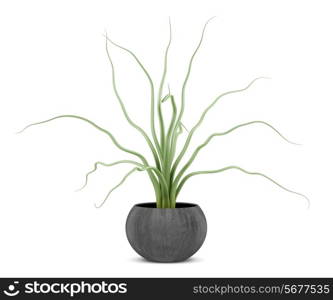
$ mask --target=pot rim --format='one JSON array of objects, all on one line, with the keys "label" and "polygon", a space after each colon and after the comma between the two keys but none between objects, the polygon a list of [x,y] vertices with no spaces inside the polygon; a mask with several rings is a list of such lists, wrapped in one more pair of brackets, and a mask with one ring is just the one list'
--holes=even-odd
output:
[{"label": "pot rim", "polygon": [[199,207],[199,205],[194,203],[184,202],[176,202],[176,207],[174,208],[157,208],[156,206],[156,202],[144,202],[142,203],[138,203],[133,206],[136,207],[142,208],[159,209],[164,209],[162,210],[169,209],[181,209],[190,208]]}]

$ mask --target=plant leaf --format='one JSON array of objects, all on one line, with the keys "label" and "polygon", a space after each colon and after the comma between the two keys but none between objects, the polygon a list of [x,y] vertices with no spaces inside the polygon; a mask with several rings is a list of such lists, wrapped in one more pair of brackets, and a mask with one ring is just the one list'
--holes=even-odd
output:
[{"label": "plant leaf", "polygon": [[136,55],[130,50],[114,42],[106,35],[105,38],[106,36],[107,41],[108,41],[115,46],[125,51],[131,55],[135,60],[138,64],[146,76],[149,82],[150,87],[151,101],[151,120],[150,126],[151,124],[151,130],[152,134],[157,150],[161,156],[161,151],[159,143],[156,135],[155,124],[155,116],[154,118],[155,111],[154,106],[155,108],[154,99],[154,85],[152,80],[151,77],[146,69]]},{"label": "plant leaf", "polygon": [[175,173],[176,169],[185,153],[187,150],[191,140],[194,133],[201,124],[209,110],[223,97],[230,94],[242,92],[246,90],[251,87],[254,83],[255,82],[260,79],[267,79],[267,77],[258,77],[260,78],[256,78],[250,82],[247,86],[241,89],[229,91],[221,94],[204,110],[199,120],[191,130],[188,135],[184,145],[181,151],[175,161],[171,172],[173,174]]},{"label": "plant leaf", "polygon": [[104,199],[101,203],[100,205],[96,205],[95,203],[95,207],[98,208],[102,207],[105,203],[108,198],[112,192],[124,183],[129,176],[133,173],[139,169],[136,167],[134,168],[125,175],[120,182],[109,191]]},{"label": "plant leaf", "polygon": [[[159,158],[154,146],[146,133],[142,128],[132,121],[128,114],[125,106],[118,92],[116,83],[115,78],[115,70],[114,66],[108,47],[108,37],[106,34],[106,50],[109,61],[111,66],[112,72],[112,84],[114,92],[117,98],[122,110],[125,117],[129,124],[136,129],[142,134],[146,141],[152,152],[157,166],[160,167]],[[137,60],[138,62],[138,60],[134,54],[132,54]],[[140,66],[145,70],[141,64],[140,62]],[[128,50],[131,54],[132,52]],[[150,78],[149,74],[148,77]]]},{"label": "plant leaf", "polygon": [[114,166],[120,164],[133,164],[139,167],[144,167],[143,165],[135,161],[129,160],[121,160],[111,163],[106,163],[99,161],[95,162],[94,167],[93,169],[86,174],[85,178],[85,182],[83,186],[76,191],[79,191],[81,190],[87,185],[88,181],[88,177],[97,170],[98,165],[103,165],[101,166],[109,167]]},{"label": "plant leaf", "polygon": [[[168,53],[172,38],[171,24],[170,17],[169,18],[169,41],[166,48],[164,58],[164,65],[162,77],[160,83],[158,94],[158,101],[157,105],[159,122],[160,128],[160,143],[161,151],[164,156],[164,149],[166,141],[165,138],[165,128],[162,109],[161,107],[161,103],[165,101],[167,99],[161,99],[165,80],[167,71]],[[170,96],[170,91],[169,94]]]},{"label": "plant leaf", "polygon": [[[50,119],[35,123],[30,124],[25,127],[20,131],[17,133],[21,133],[30,127],[37,125],[43,124],[57,119],[64,118],[72,118],[81,120],[88,123],[100,131],[109,136],[109,137],[112,141],[116,147],[123,151],[136,156],[140,158],[143,163],[143,164],[148,166],[148,162],[146,158],[141,154],[140,153],[133,150],[128,149],[119,144],[118,142],[112,134],[107,130],[99,126],[92,121],[86,118],[76,115],[59,115],[61,116],[57,116]],[[155,176],[152,172],[148,171],[148,174],[150,178],[151,179],[155,189],[155,192],[158,193],[158,182]]]},{"label": "plant leaf", "polygon": [[308,207],[308,209],[310,205],[310,201],[308,197],[303,194],[296,192],[285,187],[274,180],[268,176],[262,173],[248,171],[238,166],[237,166],[231,165],[233,166],[228,166],[220,169],[203,171],[199,171],[190,173],[184,177],[177,188],[177,195],[186,181],[190,178],[197,175],[206,174],[218,173],[226,171],[231,169],[235,169],[247,174],[251,175],[255,175],[263,177],[270,181],[282,189],[286,191],[300,196],[307,200]]},{"label": "plant leaf", "polygon": [[290,144],[299,145],[299,144],[292,142],[286,138],[274,127],[268,123],[263,121],[253,121],[249,122],[243,123],[242,124],[235,126],[232,128],[224,132],[211,134],[205,141],[205,142],[198,146],[193,153],[188,161],[179,172],[175,180],[176,184],[177,184],[181,177],[188,168],[193,162],[201,149],[208,145],[208,144],[214,137],[226,135],[232,132],[237,129],[254,124],[262,124],[266,126],[267,126],[274,131],[283,139]]}]

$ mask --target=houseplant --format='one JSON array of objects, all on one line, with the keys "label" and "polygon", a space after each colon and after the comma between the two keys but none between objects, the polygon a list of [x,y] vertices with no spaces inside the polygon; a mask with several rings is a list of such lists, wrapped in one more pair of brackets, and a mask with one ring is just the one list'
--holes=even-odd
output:
[{"label": "houseplant", "polygon": [[[86,186],[89,177],[100,166],[110,167],[119,164],[128,164],[134,166],[117,185],[110,190],[102,202],[95,207],[100,208],[106,201],[112,192],[122,184],[133,173],[138,171],[147,173],[154,188],[156,202],[136,204],[129,213],[126,224],[126,233],[131,246],[142,256],[149,260],[163,262],[182,261],[194,254],[202,245],[206,236],[207,226],[205,217],[200,207],[194,204],[176,202],[183,185],[192,177],[198,175],[223,172],[231,169],[235,169],[247,174],[260,176],[265,178],[287,191],[301,196],[308,200],[306,196],[285,187],[266,175],[258,172],[252,172],[234,165],[216,169],[186,173],[200,151],[215,137],[226,135],[242,127],[259,124],[269,127],[283,139],[290,143],[276,128],[264,121],[252,121],[238,125],[224,132],[214,133],[195,149],[190,158],[180,169],[179,166],[189,146],[195,132],[199,127],[212,107],[222,98],[228,95],[245,91],[257,81],[265,77],[260,77],[253,80],[243,88],[222,93],[215,98],[206,108],[199,119],[188,133],[185,142],[177,152],[178,136],[183,133],[185,126],[181,123],[185,107],[186,86],[189,79],[194,59],[202,43],[206,27],[209,21],[207,21],[204,27],[198,44],[190,59],[186,75],[181,90],[180,104],[176,103],[174,95],[169,89],[166,95],[164,93],[168,62],[168,53],[171,42],[171,25],[169,21],[170,34],[169,41],[165,51],[163,73],[156,93],[152,78],[136,55],[130,50],[112,41],[109,37],[105,34],[106,51],[112,72],[112,84],[114,92],[124,115],[129,124],[135,128],[144,137],[153,155],[154,162],[150,164],[143,154],[120,145],[112,133],[86,118],[76,115],[60,115],[47,120],[31,124],[25,127],[21,132],[30,127],[62,118],[72,118],[88,123],[108,136],[119,149],[136,157],[139,160],[121,160],[110,163],[96,162],[93,169],[86,174],[85,182],[82,188]],[[118,91],[115,76],[115,71],[109,48],[110,44],[130,54],[144,73],[150,85],[150,117],[151,137],[138,125],[129,116],[123,101]],[[166,125],[163,115],[163,105],[171,104],[172,114],[170,122]],[[156,112],[158,121],[156,126],[155,116]]]}]

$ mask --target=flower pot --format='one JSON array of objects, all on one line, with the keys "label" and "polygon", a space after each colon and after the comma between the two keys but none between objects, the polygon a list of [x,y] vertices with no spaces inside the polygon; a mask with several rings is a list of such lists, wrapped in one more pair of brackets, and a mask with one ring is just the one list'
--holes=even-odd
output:
[{"label": "flower pot", "polygon": [[126,232],[129,243],[136,252],[147,260],[157,262],[177,262],[186,260],[199,250],[205,240],[207,229],[207,225],[205,216],[199,205],[188,203],[177,203],[175,208],[156,208],[156,203],[142,203],[134,206],[129,213],[126,223]]}]

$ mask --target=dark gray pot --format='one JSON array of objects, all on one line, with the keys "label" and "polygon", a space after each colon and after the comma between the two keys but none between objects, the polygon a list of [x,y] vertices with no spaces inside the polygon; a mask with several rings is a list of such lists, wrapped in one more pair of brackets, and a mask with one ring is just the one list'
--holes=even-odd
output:
[{"label": "dark gray pot", "polygon": [[189,203],[177,203],[175,208],[156,208],[156,203],[142,203],[134,206],[129,213],[126,223],[126,232],[128,240],[133,249],[140,255],[149,261],[162,262],[177,262],[186,260],[199,250],[205,240],[207,229],[206,219],[202,210],[198,205]]}]

